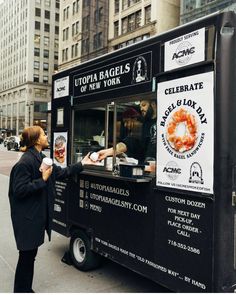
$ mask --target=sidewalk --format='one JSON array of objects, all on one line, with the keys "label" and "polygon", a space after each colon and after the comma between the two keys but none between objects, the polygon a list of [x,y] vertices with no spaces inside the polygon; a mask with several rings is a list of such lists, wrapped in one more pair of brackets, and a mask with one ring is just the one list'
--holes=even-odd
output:
[{"label": "sidewalk", "polygon": [[[96,270],[88,272],[81,272],[76,269],[61,262],[63,256],[69,245],[70,240],[54,232],[52,233],[52,242],[48,242],[46,237],[45,242],[39,249],[35,264],[35,271],[33,287],[35,292],[46,293],[98,293],[103,292],[107,293],[114,292],[161,292],[160,288],[157,284],[138,275],[117,264],[109,261],[105,261],[104,265],[100,268]],[[1,209],[0,219],[0,293],[8,293],[12,292],[14,277],[14,272],[18,257],[10,218],[10,214],[8,198],[8,187],[9,177],[0,173],[0,211]]]}]

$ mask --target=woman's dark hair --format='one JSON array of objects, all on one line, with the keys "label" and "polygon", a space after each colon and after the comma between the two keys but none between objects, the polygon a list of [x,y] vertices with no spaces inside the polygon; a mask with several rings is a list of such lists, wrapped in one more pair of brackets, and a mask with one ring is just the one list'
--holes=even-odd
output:
[{"label": "woman's dark hair", "polygon": [[36,143],[40,136],[42,128],[39,126],[32,126],[25,128],[22,133],[20,137],[20,146],[21,146],[20,150],[24,152],[25,150],[26,152],[28,148],[35,146]]}]

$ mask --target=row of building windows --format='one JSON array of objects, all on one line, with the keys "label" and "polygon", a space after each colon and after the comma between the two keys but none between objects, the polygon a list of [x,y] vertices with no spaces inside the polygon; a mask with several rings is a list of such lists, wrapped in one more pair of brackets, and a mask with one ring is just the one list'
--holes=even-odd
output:
[{"label": "row of building windows", "polygon": [[[122,10],[124,10],[137,3],[141,2],[141,0],[122,0]],[[120,0],[114,0],[114,10],[115,14],[119,13],[120,9]]]},{"label": "row of building windows", "polygon": [[48,84],[49,79],[48,76],[44,75],[42,76],[42,80],[40,80],[40,78],[39,74],[36,74],[36,72],[33,76],[33,82],[39,82],[37,83],[41,82],[45,84]]},{"label": "row of building windows", "polygon": [[[72,24],[72,37],[78,34],[79,32],[79,21],[78,21]],[[63,30],[62,40],[64,41],[69,39],[69,27],[68,27],[64,29]]]},{"label": "row of building windows", "polygon": [[[44,3],[45,6],[49,6],[50,8],[51,4],[51,1],[49,0],[35,0],[35,4],[37,5],[41,5],[43,1]],[[59,2],[55,2],[58,3],[59,5]]]},{"label": "row of building windows", "polygon": [[15,78],[11,80],[8,79],[7,81],[0,84],[0,91],[3,91],[16,86],[22,83],[25,83],[26,81],[26,75],[21,75],[17,78]]},{"label": "row of building windows", "polygon": [[[45,23],[44,26],[44,32],[50,32],[50,24]],[[40,30],[41,26],[41,23],[39,21],[35,21],[35,28],[36,30]],[[55,34],[59,34],[59,26],[55,26]]]},{"label": "row of building windows", "polygon": [[[37,46],[37,43],[39,46],[42,38],[43,40],[43,44],[41,45],[48,47],[50,46],[50,38],[47,36],[42,36],[38,34],[35,34],[34,37],[34,42]],[[59,42],[57,38],[55,38],[54,41],[54,45],[55,49],[58,49],[59,43]]]},{"label": "row of building windows", "polygon": [[[41,8],[37,8],[36,6],[35,11],[35,16],[40,17],[41,17]],[[44,18],[46,19],[50,19],[50,11],[46,10],[44,10]],[[55,13],[55,21],[57,21],[58,23],[59,19],[59,13]]]},{"label": "row of building windows", "polygon": [[[34,56],[40,57],[40,48],[35,47],[34,50]],[[45,58],[49,58],[49,50],[47,49],[43,49],[43,57]]]},{"label": "row of building windows", "polygon": [[121,43],[114,46],[114,50],[116,50],[127,46],[141,41],[149,38],[150,36],[149,32],[148,34],[145,34],[141,36],[136,37]]},{"label": "row of building windows", "polygon": [[97,32],[99,33],[94,34],[93,39],[93,43],[90,45],[90,41],[89,38],[86,38],[82,40],[82,46],[81,51],[82,49],[82,54],[84,54],[88,53],[91,48],[91,46],[92,45],[93,46],[93,50],[96,50],[102,47],[103,45],[103,33],[101,32]]},{"label": "row of building windows", "polygon": [[[79,0],[77,0],[73,2],[72,7],[72,15],[74,15],[79,12]],[[67,6],[67,7],[63,9],[63,21],[68,20],[70,16],[69,15],[70,6]]]},{"label": "row of building windows", "polygon": [[[40,62],[38,61],[34,61],[34,69],[39,70],[40,68]],[[49,69],[49,63],[43,62],[43,69],[44,71],[48,71]]]},{"label": "row of building windows", "polygon": [[212,2],[215,2],[215,0],[197,0],[199,1],[193,0],[187,0],[183,1],[183,12],[186,13],[187,13],[187,12],[200,7],[203,6]]},{"label": "row of building windows", "polygon": [[[4,116],[8,116],[13,117],[17,116],[17,103],[11,103],[13,104],[2,105],[1,108],[3,110],[2,115]],[[34,101],[34,105],[33,103],[34,108],[34,112],[46,112],[47,110],[47,102]],[[35,89],[35,97],[42,98],[47,98],[47,90],[43,89]],[[25,114],[25,106],[27,106],[26,102],[19,102],[18,106],[19,110],[19,115],[21,116]],[[9,94],[7,100],[11,99]],[[39,95],[36,94],[41,94]]]},{"label": "row of building windows", "polygon": [[[141,25],[141,10],[138,11],[124,18],[122,18],[121,23],[122,27],[121,28],[121,34],[125,34],[134,30],[140,27]],[[147,24],[151,22],[151,5],[150,5],[146,7],[145,8],[145,15],[144,24]],[[114,37],[118,37],[119,35],[119,21],[115,21],[117,22],[114,22]]]},{"label": "row of building windows", "polygon": [[[97,25],[103,21],[103,7],[100,7],[100,8],[94,11],[93,25]],[[82,22],[82,30],[85,31],[86,31],[90,29],[90,15],[85,15],[87,16],[83,17]]]},{"label": "row of building windows", "polygon": [[[79,43],[75,43],[77,44],[73,44],[71,47],[71,57],[72,59],[78,57],[79,51]],[[68,61],[68,56],[69,58],[68,53],[69,49],[67,48],[66,48],[62,50],[62,61],[64,62]]]}]

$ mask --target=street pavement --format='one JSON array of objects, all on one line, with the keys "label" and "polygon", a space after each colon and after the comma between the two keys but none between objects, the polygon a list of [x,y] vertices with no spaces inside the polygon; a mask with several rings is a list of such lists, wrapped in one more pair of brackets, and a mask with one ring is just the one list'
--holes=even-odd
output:
[{"label": "street pavement", "polygon": [[[35,292],[44,293],[128,293],[137,293],[141,292],[156,293],[163,293],[168,291],[157,284],[117,264],[105,259],[103,264],[99,269],[87,272],[83,272],[79,271],[72,266],[62,263],[61,259],[66,251],[68,250],[69,240],[61,235],[53,232],[50,244],[45,238],[45,242],[40,248],[36,258],[33,288]],[[0,143],[0,293],[11,293],[14,280],[14,273],[18,257],[18,253],[16,247],[10,218],[10,214],[8,198],[8,188],[10,171],[15,162],[21,157],[21,152],[8,151]]]}]

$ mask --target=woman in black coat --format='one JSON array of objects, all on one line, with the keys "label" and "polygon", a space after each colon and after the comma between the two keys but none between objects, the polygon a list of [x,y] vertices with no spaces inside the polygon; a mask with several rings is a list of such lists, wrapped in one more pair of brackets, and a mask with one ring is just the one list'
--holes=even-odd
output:
[{"label": "woman in black coat", "polygon": [[48,146],[48,140],[42,128],[37,126],[27,128],[23,130],[21,143],[25,152],[20,159],[11,170],[9,188],[9,196],[11,211],[11,215],[16,243],[19,251],[19,258],[15,273],[14,292],[17,293],[21,292],[28,293],[33,292],[32,286],[34,267],[34,262],[38,248],[44,241],[44,235],[46,230],[50,241],[51,235],[51,231],[53,207],[53,202],[55,194],[55,187],[54,189],[55,180],[61,180],[73,175],[82,172],[84,164],[93,164],[88,155],[80,162],[65,168],[54,165],[46,170],[41,171],[39,170],[43,157],[42,150]]}]

